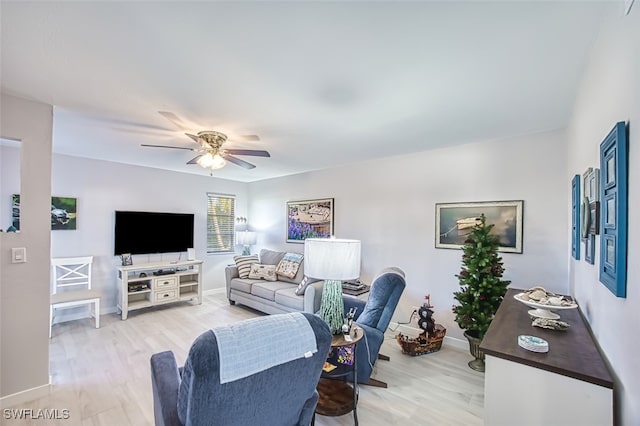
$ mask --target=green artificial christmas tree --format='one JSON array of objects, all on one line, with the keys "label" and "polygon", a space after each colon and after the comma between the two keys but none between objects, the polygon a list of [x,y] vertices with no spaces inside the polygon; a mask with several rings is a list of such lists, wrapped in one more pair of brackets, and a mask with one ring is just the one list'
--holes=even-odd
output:
[{"label": "green artificial christmas tree", "polygon": [[493,224],[486,225],[486,218],[483,213],[466,240],[463,247],[462,266],[460,273],[456,275],[460,284],[460,290],[454,293],[454,299],[460,304],[453,307],[456,321],[462,330],[466,330],[465,335],[472,345],[471,352],[477,359],[469,363],[470,367],[479,371],[484,371],[484,354],[473,348],[474,342],[468,337],[475,338],[478,345],[487,331],[496,311],[503,299],[510,281],[501,279],[504,272],[502,259],[498,254],[498,239],[490,234]]}]

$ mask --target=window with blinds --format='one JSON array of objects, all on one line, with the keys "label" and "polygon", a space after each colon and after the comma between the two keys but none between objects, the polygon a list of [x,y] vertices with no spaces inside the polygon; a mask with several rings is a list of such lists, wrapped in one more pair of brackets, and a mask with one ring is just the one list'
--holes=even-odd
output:
[{"label": "window with blinds", "polygon": [[235,197],[233,196],[208,193],[207,222],[207,253],[225,253],[234,251],[234,234],[235,212]]}]

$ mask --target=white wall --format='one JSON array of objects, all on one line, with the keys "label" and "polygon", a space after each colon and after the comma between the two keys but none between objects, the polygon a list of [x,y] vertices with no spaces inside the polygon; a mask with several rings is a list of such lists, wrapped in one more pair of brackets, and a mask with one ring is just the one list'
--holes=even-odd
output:
[{"label": "white wall", "polygon": [[581,174],[589,167],[599,167],[599,145],[617,121],[626,121],[629,127],[629,208],[627,298],[616,298],[599,280],[599,249],[600,237],[596,235],[596,252],[595,265],[590,265],[583,261],[570,260],[571,286],[582,308],[588,315],[592,330],[617,376],[616,391],[618,422],[623,425],[637,425],[640,421],[640,371],[637,360],[640,349],[640,341],[637,337],[637,328],[640,324],[640,223],[636,220],[640,215],[640,152],[638,143],[640,134],[640,5],[636,5],[629,16],[623,17],[621,12],[604,26],[592,52],[580,89],[569,131],[568,181],[573,174]]},{"label": "white wall", "polygon": [[524,254],[502,253],[507,277],[515,288],[529,288],[535,284],[560,293],[568,293],[567,256],[568,218],[566,208],[570,185],[566,178],[566,144],[564,132],[558,131],[500,141],[490,141],[367,162],[351,166],[250,183],[249,192],[251,226],[258,231],[258,246],[303,251],[302,244],[285,244],[286,201],[333,197],[335,201],[335,236],[362,240],[362,278],[369,283],[381,269],[388,266],[399,266],[406,272],[408,284],[395,315],[396,321],[407,321],[414,305],[421,304],[426,293],[430,293],[436,320],[447,328],[449,336],[462,338],[462,332],[454,321],[451,307],[454,302],[452,294],[459,286],[455,275],[460,271],[462,251],[458,250],[435,249],[435,204],[441,202],[524,200]]},{"label": "white wall", "polygon": [[[195,213],[195,241],[196,257],[204,261],[204,290],[224,287],[224,266],[233,262],[232,254],[206,255],[206,230],[207,192],[237,195],[237,216],[246,216],[246,184],[205,176],[201,176],[63,155],[54,155],[52,173],[52,196],[77,197],[77,230],[51,230],[51,252],[53,257],[94,255],[94,284],[103,296],[103,312],[115,312],[117,292],[115,267],[120,264],[120,258],[113,255],[114,231],[114,210],[122,210]],[[178,260],[179,253],[159,255],[133,255],[134,263]],[[59,315],[62,320],[75,317],[73,312]],[[186,259],[186,252],[181,257]]]},{"label": "white wall", "polygon": [[[52,120],[52,106],[0,94],[0,135],[22,140],[21,168],[22,172],[21,187],[21,233],[0,233],[0,399],[1,407],[18,393],[28,398],[40,396],[48,391],[48,372],[49,342],[48,335],[50,235],[49,228]],[[11,250],[15,247],[26,247],[27,263],[11,264]]]}]

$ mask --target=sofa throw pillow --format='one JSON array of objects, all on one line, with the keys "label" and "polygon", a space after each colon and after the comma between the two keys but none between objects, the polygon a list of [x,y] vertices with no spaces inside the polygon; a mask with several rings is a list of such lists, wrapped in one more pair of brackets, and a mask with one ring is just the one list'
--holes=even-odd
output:
[{"label": "sofa throw pillow", "polygon": [[298,253],[286,253],[282,259],[278,264],[276,271],[277,274],[288,278],[294,278],[299,268],[303,258],[303,255]]},{"label": "sofa throw pillow", "polygon": [[310,282],[309,278],[305,276],[297,287],[297,288],[295,292],[296,295],[303,295]]},{"label": "sofa throw pillow", "polygon": [[316,279],[315,279],[304,276],[297,288],[295,292],[295,294],[300,296],[304,295],[305,292],[307,287],[312,284],[316,282],[321,281]]},{"label": "sofa throw pillow", "polygon": [[263,279],[267,281],[276,281],[277,277],[276,276],[276,265],[266,265],[255,263],[251,265],[249,275],[249,279]]},{"label": "sofa throw pillow", "polygon": [[234,256],[234,260],[238,269],[239,277],[244,279],[248,278],[251,269],[251,265],[255,263],[255,264],[259,263],[258,255],[246,255],[244,256]]}]

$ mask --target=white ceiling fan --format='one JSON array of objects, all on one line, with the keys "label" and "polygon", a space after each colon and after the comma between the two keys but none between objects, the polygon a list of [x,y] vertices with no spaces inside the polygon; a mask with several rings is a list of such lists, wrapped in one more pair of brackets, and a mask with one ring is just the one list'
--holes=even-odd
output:
[{"label": "white ceiling fan", "polygon": [[[226,142],[231,142],[226,134],[212,130],[204,130],[194,134],[184,132],[190,138],[200,146],[194,148],[164,145],[144,144],[140,145],[145,147],[177,149],[193,151],[199,154],[195,157],[186,163],[189,164],[197,164],[204,168],[215,170],[223,167],[229,162],[247,169],[252,169],[256,167],[255,165],[236,157],[236,155],[247,156],[270,157],[270,153],[264,150],[242,149],[236,149],[222,148]],[[182,120],[172,112],[164,111],[158,111],[161,115],[170,121],[181,130],[185,131],[189,130],[184,124]],[[240,135],[233,138],[234,140],[243,141],[258,141],[261,139],[256,135]]]}]

